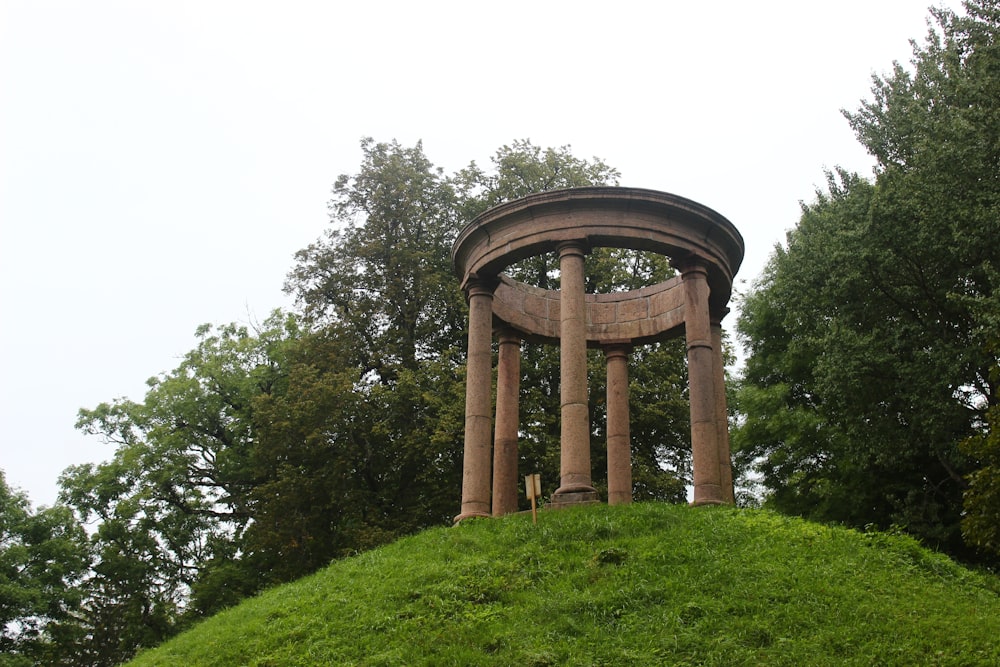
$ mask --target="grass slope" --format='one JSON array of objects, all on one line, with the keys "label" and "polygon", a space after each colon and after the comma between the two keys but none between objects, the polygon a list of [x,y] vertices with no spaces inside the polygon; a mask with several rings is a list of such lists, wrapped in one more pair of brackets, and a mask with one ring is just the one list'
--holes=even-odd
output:
[{"label": "grass slope", "polygon": [[723,508],[640,504],[619,507],[593,506],[541,514],[536,527],[526,515],[467,522],[452,528],[434,529],[334,564],[317,574],[273,590],[210,619],[160,647],[139,655],[133,665],[520,665],[999,665],[1000,657],[1000,580],[967,571],[905,537],[827,527],[766,512]]}]

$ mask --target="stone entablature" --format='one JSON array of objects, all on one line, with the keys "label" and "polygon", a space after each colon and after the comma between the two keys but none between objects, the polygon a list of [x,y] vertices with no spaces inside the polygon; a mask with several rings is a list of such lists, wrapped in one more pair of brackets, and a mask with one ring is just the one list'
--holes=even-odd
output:
[{"label": "stone entablature", "polygon": [[[657,284],[628,292],[585,295],[586,321],[586,334],[588,346],[597,347],[610,343],[627,340],[633,344],[643,344],[656,341],[668,335],[680,335],[684,321],[684,299],[679,276]],[[559,344],[561,292],[554,290],[546,290],[515,281],[502,274],[494,293],[493,310],[496,326],[507,325],[522,333],[525,340],[542,343]]]},{"label": "stone entablature", "polygon": [[539,193],[499,205],[480,215],[460,232],[453,246],[453,260],[457,275],[463,282],[472,277],[488,278],[500,275],[508,266],[522,259],[553,251],[562,241],[582,242],[588,247],[620,247],[653,252],[679,261],[688,256],[698,257],[707,263],[712,307],[724,308],[730,299],[733,279],[744,256],[744,241],[733,224],[717,212],[689,199],[664,192],[636,188],[588,187]]},{"label": "stone entablature", "polygon": [[[560,345],[560,485],[551,498],[555,505],[594,501],[598,496],[591,484],[586,348],[590,346],[604,350],[608,375],[608,500],[612,503],[631,502],[627,361],[633,346],[684,334],[687,345],[695,504],[733,503],[721,328],[744,249],[742,236],[726,218],[696,202],[664,192],[633,188],[593,187],[539,193],[489,209],[460,232],[453,247],[453,262],[470,305],[466,397],[466,421],[461,518],[505,514],[517,510],[517,448],[520,341],[524,340]],[[585,258],[593,247],[629,248],[668,256],[680,276],[629,293],[585,294]],[[513,280],[501,272],[517,261],[548,252],[558,252],[561,290],[543,290]],[[492,415],[492,331],[500,332],[494,423]]]}]

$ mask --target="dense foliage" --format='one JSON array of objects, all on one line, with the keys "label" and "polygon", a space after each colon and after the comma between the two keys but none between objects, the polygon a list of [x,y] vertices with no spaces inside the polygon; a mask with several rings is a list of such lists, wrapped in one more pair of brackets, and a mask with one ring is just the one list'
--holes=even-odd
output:
[{"label": "dense foliage", "polygon": [[61,655],[80,638],[74,621],[81,599],[80,582],[86,575],[90,562],[83,531],[68,508],[59,506],[34,510],[25,495],[7,485],[4,475],[0,471],[0,665],[7,667],[35,664],[59,664]]},{"label": "dense foliage", "polygon": [[[962,451],[975,461],[975,469],[968,477],[968,485],[964,497],[964,515],[962,519],[962,531],[967,542],[982,552],[1000,556],[1000,402],[993,402],[986,414],[986,428],[962,443]],[[994,291],[991,300],[979,302],[979,313],[992,338],[988,347],[996,353],[1000,351],[1000,292]],[[995,366],[990,379],[995,383],[1000,382],[1000,366]],[[994,271],[994,280],[1000,283],[1000,276]]]},{"label": "dense foliage", "polygon": [[[1000,2],[968,1],[965,15],[934,9],[935,25],[923,46],[915,45],[911,69],[898,64],[890,75],[874,79],[873,98],[847,117],[862,143],[878,161],[874,183],[840,171],[829,175],[828,189],[807,207],[784,247],[777,248],[763,276],[744,301],[739,328],[749,353],[738,404],[746,419],[735,437],[743,461],[756,467],[774,508],[851,525],[900,526],[934,545],[969,556],[960,529],[963,512],[977,513],[991,474],[986,450],[972,445],[963,454],[960,443],[985,434],[987,411],[998,404],[996,385],[989,372],[997,363],[996,321],[985,316],[995,302],[1000,247]],[[983,493],[964,494],[971,476]]]}]

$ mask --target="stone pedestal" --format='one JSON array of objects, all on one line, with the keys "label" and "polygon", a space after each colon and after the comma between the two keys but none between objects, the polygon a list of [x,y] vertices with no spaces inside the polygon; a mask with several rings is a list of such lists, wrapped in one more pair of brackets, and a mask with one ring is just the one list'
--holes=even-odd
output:
[{"label": "stone pedestal", "polygon": [[553,510],[582,505],[583,504],[599,504],[600,500],[595,490],[590,492],[570,492],[554,494],[544,508],[547,510]]}]

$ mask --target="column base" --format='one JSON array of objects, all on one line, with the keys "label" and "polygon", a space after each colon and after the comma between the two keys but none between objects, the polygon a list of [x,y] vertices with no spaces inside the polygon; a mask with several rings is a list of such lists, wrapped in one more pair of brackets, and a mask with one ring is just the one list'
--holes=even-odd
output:
[{"label": "column base", "polygon": [[549,501],[546,505],[546,509],[559,509],[575,505],[596,504],[600,502],[598,493],[594,490],[582,490],[562,492],[557,490],[551,497]]},{"label": "column base", "polygon": [[614,493],[616,494],[609,493],[608,502],[609,505],[614,505],[631,504],[633,500],[631,493]]},{"label": "column base", "polygon": [[723,496],[721,487],[717,484],[713,483],[705,483],[697,484],[696,482],[693,492],[693,500],[692,505],[696,506],[703,505],[726,504]]},{"label": "column base", "polygon": [[458,515],[453,519],[453,523],[457,524],[467,519],[480,518],[491,518],[491,514],[482,512],[467,512]]},{"label": "column base", "polygon": [[698,498],[691,501],[691,507],[703,507],[707,505],[731,505],[734,503],[728,503],[724,500],[720,498]]}]

